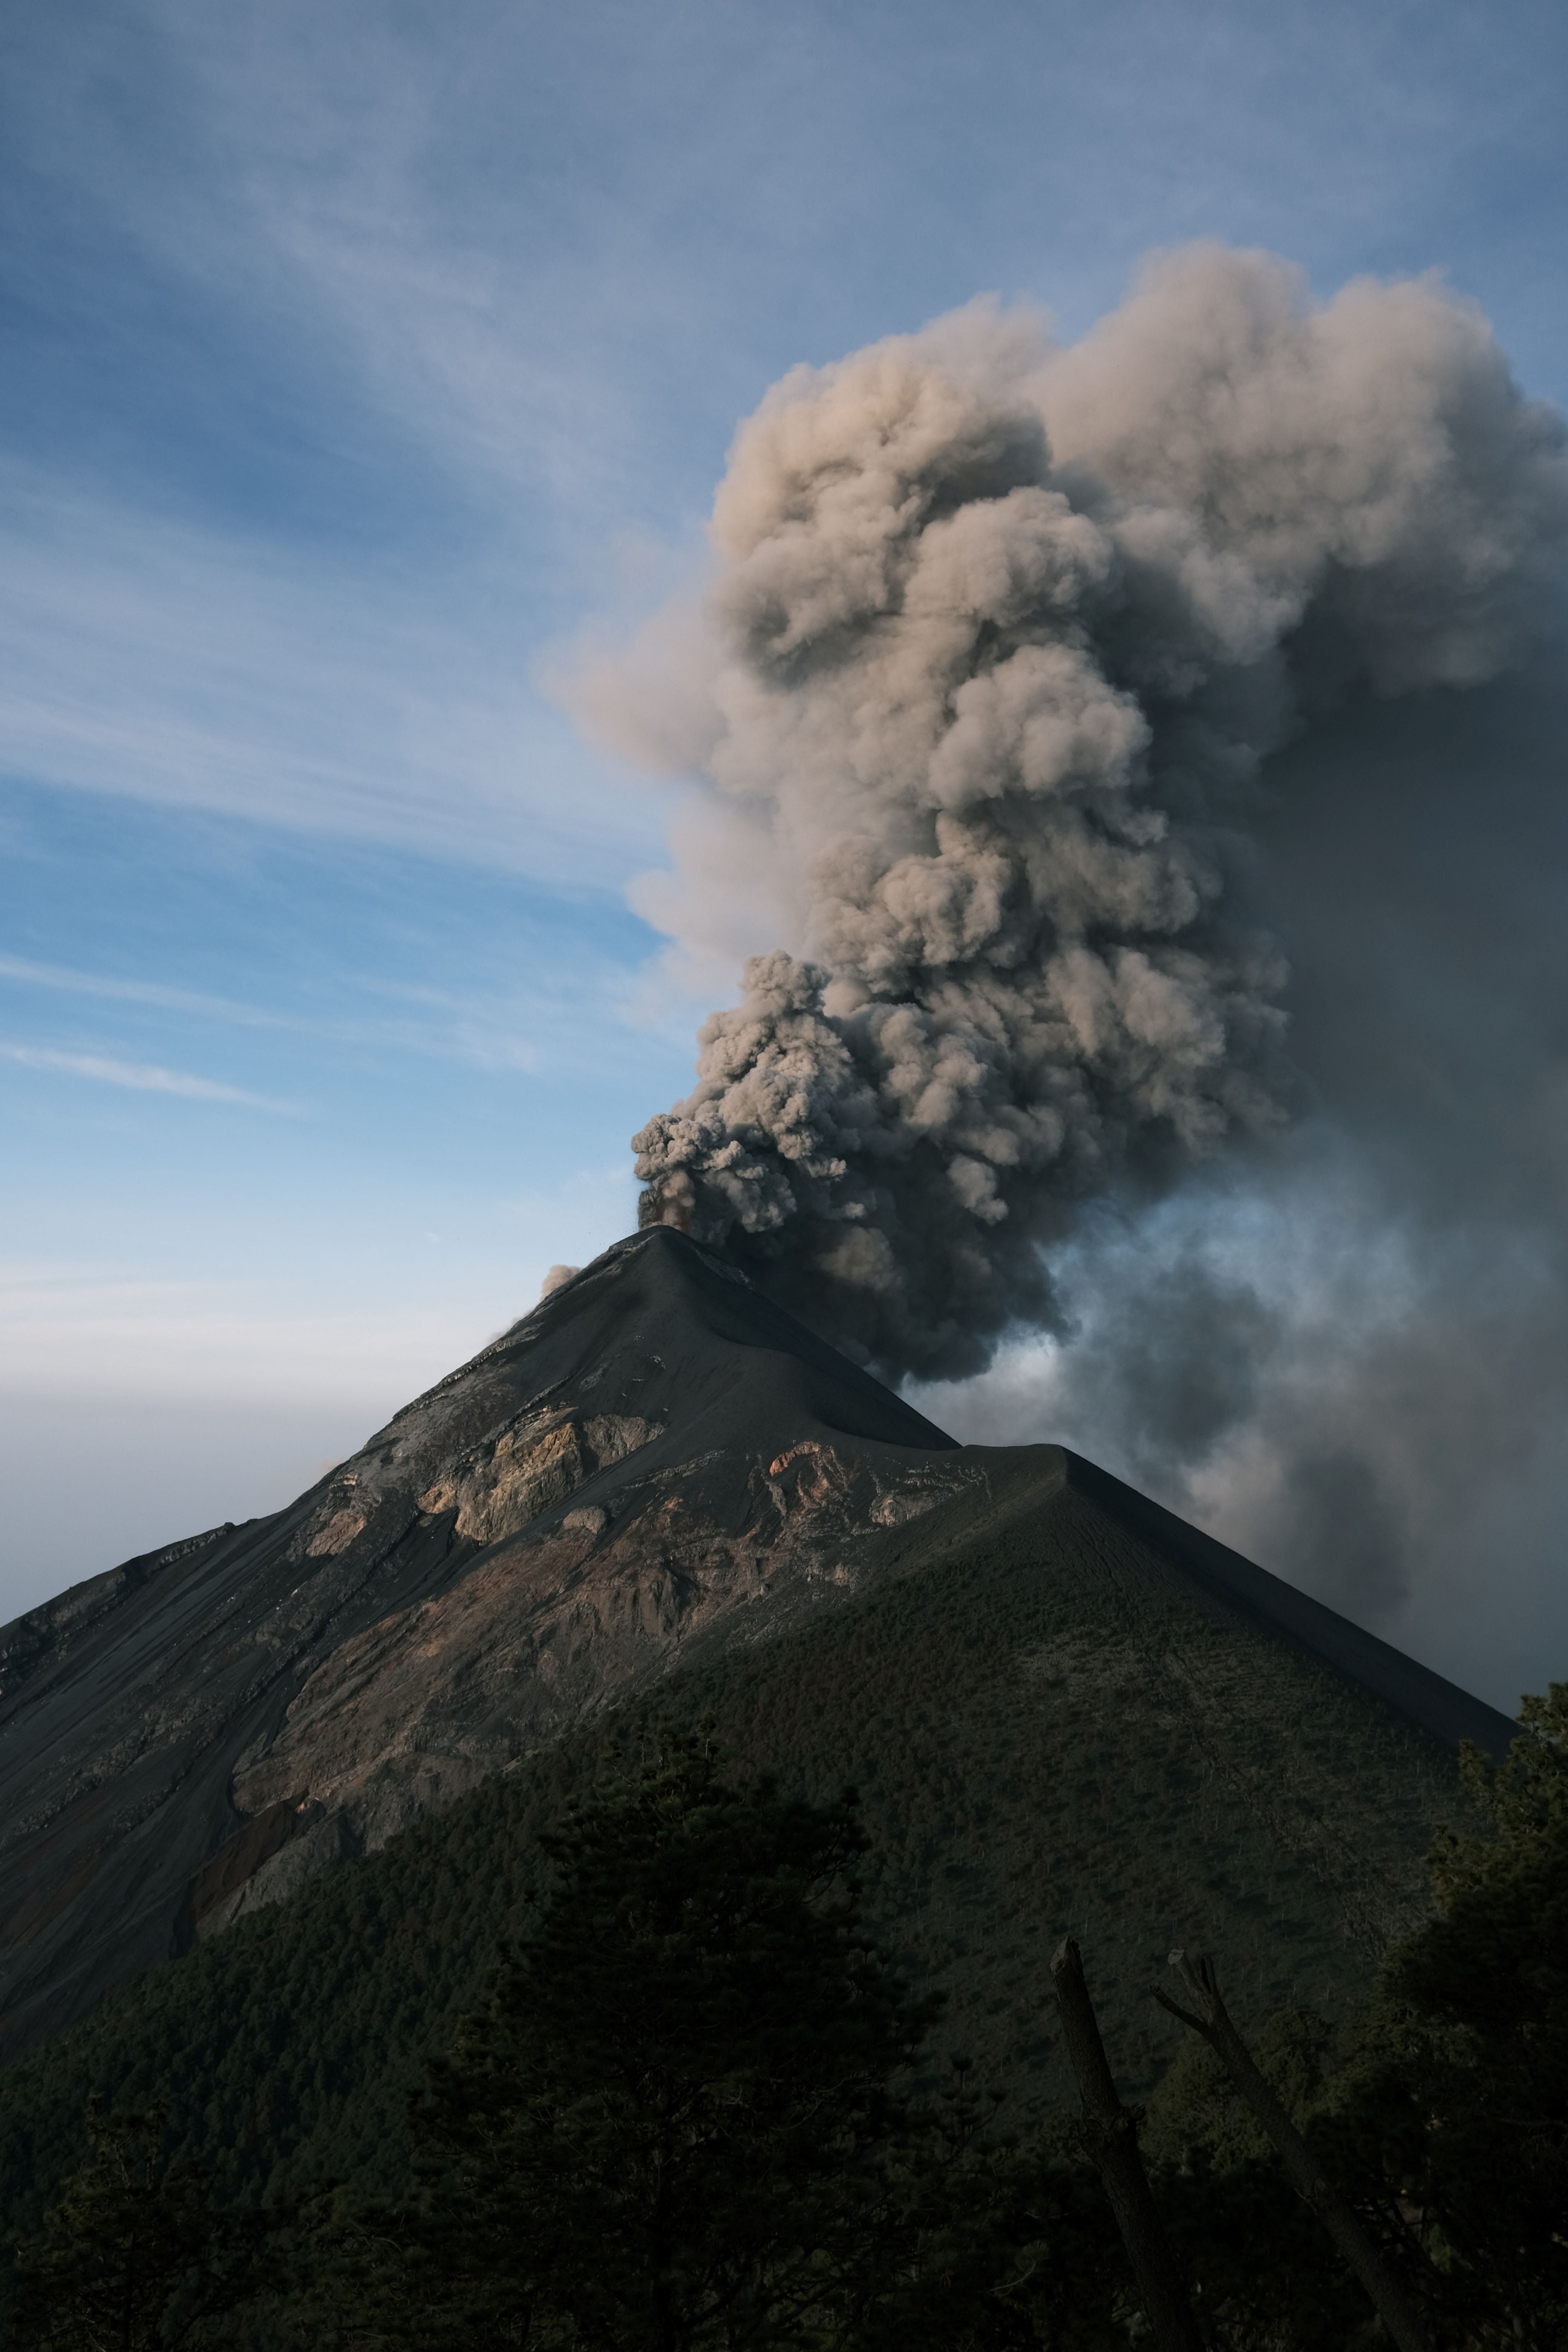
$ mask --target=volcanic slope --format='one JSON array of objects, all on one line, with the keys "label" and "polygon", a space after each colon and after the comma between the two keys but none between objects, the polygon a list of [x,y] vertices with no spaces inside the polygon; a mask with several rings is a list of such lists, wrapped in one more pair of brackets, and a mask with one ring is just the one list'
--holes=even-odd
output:
[{"label": "volcanic slope", "polygon": [[1282,2006],[1336,2016],[1366,1993],[1381,1944],[1426,1908],[1425,1850],[1434,1820],[1455,1810],[1452,1751],[1346,1675],[1233,1612],[1206,1607],[1079,1483],[1069,1456],[1017,1483],[1015,1512],[983,1514],[976,1542],[961,1496],[877,1540],[883,1555],[854,1592],[755,1642],[706,1634],[651,1694],[595,1716],[389,1841],[110,1995],[89,2021],[36,2047],[0,2077],[0,2244],[36,2230],[57,2183],[81,2158],[84,2102],[169,2106],[184,2158],[214,2166],[227,2198],[289,2197],[335,2179],[397,2193],[409,2178],[408,2096],[460,2013],[479,1998],[500,1939],[525,1931],[542,1873],[538,1836],[593,1780],[605,1737],[634,1740],[647,1699],[686,1723],[710,1719],[736,1772],[764,1769],[818,1799],[857,1784],[870,1849],[862,1866],[868,1912],[914,1980],[947,1999],[932,2058],[965,2054],[1021,2129],[1071,2098],[1048,2012],[1047,1956],[1066,1926],[1082,1939],[1115,2068],[1129,2097],[1145,2096],[1182,2034],[1148,1995],[1174,1942],[1213,1949],[1237,2014],[1254,2028]]},{"label": "volcanic slope", "polygon": [[[1079,1889],[1161,1934],[1180,1882],[1211,1881],[1220,1924],[1256,1913],[1269,1979],[1286,1982],[1291,1937],[1370,1949],[1420,1906],[1419,1852],[1454,1801],[1453,1744],[1468,1736],[1497,1753],[1513,1730],[1506,1719],[1059,1448],[963,1449],[686,1237],[658,1228],[616,1246],[280,1515],[174,1545],[76,1589],[0,1633],[1,2023],[10,2053],[88,2016],[110,1988],[284,1899],[508,1768],[517,1771],[603,1711],[711,1680],[736,1752],[815,1778],[841,1765],[868,1786],[900,1786],[899,1742],[942,1748],[953,1799],[918,1832],[925,1859],[892,1906],[932,1911],[915,1884],[983,1884],[995,1912],[998,1861],[986,1821],[1006,1780],[1017,1901],[965,1931],[1011,1938],[1081,1917]],[[1064,1841],[1079,1858],[1065,1880],[1050,1855]],[[1246,1852],[1241,1879],[1227,1885],[1226,1853]]]}]

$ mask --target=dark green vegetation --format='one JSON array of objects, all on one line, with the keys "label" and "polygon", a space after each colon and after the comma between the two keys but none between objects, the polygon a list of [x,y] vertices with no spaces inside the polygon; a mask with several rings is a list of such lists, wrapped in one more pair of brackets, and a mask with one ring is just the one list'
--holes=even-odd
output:
[{"label": "dark green vegetation", "polygon": [[[770,1770],[814,1801],[856,1785],[871,1848],[864,1874],[867,1906],[916,1983],[948,1993],[935,2063],[957,2050],[1008,2089],[1021,2122],[1058,2096],[1046,1961],[1054,1937],[1070,1927],[1089,1955],[1110,2044],[1130,2090],[1150,2087],[1180,2036],[1143,1992],[1175,1941],[1215,1949],[1239,2019],[1256,2025],[1285,2005],[1334,2014],[1367,1992],[1380,1947],[1423,1916],[1426,1847],[1458,1802],[1457,1767],[1439,1743],[1302,1653],[1203,1606],[1171,1575],[1153,1580],[1137,1540],[1095,1520],[1083,1497],[1059,1487],[1050,1508],[1064,1554],[1099,1548],[1100,1574],[1042,1575],[1038,1501],[972,1549],[956,1503],[909,1529],[902,1555],[863,1595],[758,1647],[696,1660],[660,1686],[660,1709],[689,1721],[710,1713],[737,1771]],[[538,1868],[538,1834],[589,1781],[612,1716],[489,1781],[455,1807],[113,1996],[89,2023],[39,2048],[0,2082],[0,2194],[26,2221],[80,2151],[80,2112],[89,2093],[136,2108],[163,2095],[184,2122],[181,2156],[216,2164],[226,2194],[291,2193],[329,2174],[385,2183],[403,2161],[403,2104],[425,2060],[478,1994],[498,1939],[514,1930]]]},{"label": "dark green vegetation", "polygon": [[14,2331],[26,2342],[91,2352],[142,2352],[142,2347],[213,2341],[211,2331],[255,2307],[269,2288],[269,2254],[278,2240],[279,2216],[275,2210],[223,2208],[213,2200],[210,2178],[200,2168],[168,2162],[169,2117],[163,2107],[110,2116],[94,2100],[84,2117],[89,2153],[20,2256]]},{"label": "dark green vegetation", "polygon": [[[918,1989],[947,1994],[925,2074],[940,2083],[954,2053],[1009,2094],[1005,2115],[1026,2131],[1063,2098],[1046,1968],[1052,1939],[1068,1927],[1085,1944],[1110,2047],[1130,2093],[1151,2088],[1181,2037],[1146,1993],[1173,1942],[1214,1948],[1239,2019],[1255,2027],[1282,2007],[1338,2016],[1370,1992],[1379,1948],[1424,1916],[1424,1850],[1460,1801],[1456,1765],[1442,1746],[1334,1671],[1203,1601],[1068,1486],[968,1536],[962,1498],[900,1531],[894,1555],[861,1596],[779,1628],[761,1645],[695,1657],[660,1687],[661,1709],[689,1722],[710,1714],[737,1774],[773,1769],[787,1790],[823,1803],[854,1784],[870,1848],[861,1869],[866,1910]],[[37,2228],[54,2188],[80,2158],[86,2099],[138,2110],[162,2097],[174,2118],[176,2160],[211,2166],[218,2197],[244,2204],[305,2194],[335,2178],[363,2192],[395,2193],[409,2173],[407,2100],[463,2012],[479,2000],[500,1938],[517,1934],[542,1868],[540,1837],[592,1783],[611,1716],[488,1782],[454,1808],[115,1994],[89,2023],[36,2051],[0,2082],[0,2177],[7,2241]],[[1041,1573],[1041,1519],[1071,1573]]]},{"label": "dark green vegetation", "polygon": [[[1542,2352],[1568,2344],[1568,1685],[1554,1685],[1548,1698],[1525,1701],[1526,1731],[1500,1769],[1469,1753],[1465,1769],[1480,1833],[1439,1833],[1432,1859],[1438,1915],[1388,1953],[1370,2005],[1332,2023],[1310,2014],[1282,2012],[1266,2029],[1258,2056],[1329,2172],[1427,2301],[1445,2343],[1510,2345]],[[1208,2050],[1194,2039],[1184,2049],[1152,2102],[1144,2147],[1162,2168],[1164,2199],[1190,2271],[1233,2315],[1234,2341],[1267,2343],[1281,2312],[1316,2313],[1317,2328],[1279,2341],[1338,2347],[1362,2313],[1352,2288],[1324,2262],[1314,2222],[1288,2193],[1277,2162]]]},{"label": "dark green vegetation", "polygon": [[[89,2117],[89,2153],[29,2250],[20,2339],[49,2352],[144,2352],[173,2344],[318,2345],[347,2352],[574,2346],[580,2352],[1110,2352],[1138,2338],[1136,2296],[1069,2128],[1016,2136],[961,2084],[921,2083],[922,2037],[936,2000],[912,1995],[862,1917],[858,1880],[866,1850],[853,1804],[812,1807],[767,1783],[725,1782],[707,1731],[661,1730],[540,1838],[548,1877],[499,1969],[408,2105],[408,2136],[387,2198],[353,2189],[240,2210],[193,2167],[165,2164],[157,2116]],[[1439,1835],[1434,1855],[1439,1912],[1385,1958],[1371,2003],[1333,2027],[1300,2011],[1275,2017],[1258,2045],[1268,2078],[1415,2303],[1411,2331],[1452,2352],[1560,2352],[1568,2336],[1568,1685],[1525,1707],[1526,1731],[1500,1771],[1472,1752],[1465,1765],[1482,1833]],[[1142,2137],[1203,2341],[1218,2352],[1374,2352],[1376,2324],[1201,2042],[1190,2042],[1164,2077]]]},{"label": "dark green vegetation", "polygon": [[1072,2162],[983,2128],[994,2111],[954,2073],[934,2098],[917,2086],[921,2045],[941,1997],[914,1997],[864,1921],[857,1874],[867,1846],[850,1798],[826,1807],[722,1778],[709,1730],[661,1725],[540,1840],[550,1880],[408,2113],[410,2156],[396,2194],[377,2201],[348,2189],[236,2213],[193,2167],[162,2167],[158,2116],[89,2118],[90,2152],[26,2254],[18,2334],[42,2352],[146,2352],[175,2344],[328,2345],[342,2352],[578,2347],[581,2352],[929,2352],[957,2345],[994,2352],[1046,2342],[1110,2352],[1126,2288],[1109,2220]]},{"label": "dark green vegetation", "polygon": [[396,2204],[339,2211],[315,2231],[300,2318],[315,2337],[345,2347],[555,2345],[647,2347],[647,2352],[1017,2344],[1036,2341],[1030,2309],[1095,2304],[1108,2319],[1117,2269],[1104,2226],[1039,2246],[1041,2166],[979,2136],[985,2106],[955,2087],[932,2101],[907,2088],[936,2001],[914,2000],[864,1924],[856,1875],[866,1844],[850,1803],[813,1808],[763,1782],[727,1784],[705,1737],[665,1731],[542,1843],[553,1870],[550,1893],[414,2108],[416,2193]]}]

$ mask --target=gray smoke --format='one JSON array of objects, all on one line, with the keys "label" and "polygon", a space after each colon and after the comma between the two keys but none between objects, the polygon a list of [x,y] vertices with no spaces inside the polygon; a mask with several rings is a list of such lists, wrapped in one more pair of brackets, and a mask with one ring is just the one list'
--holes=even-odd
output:
[{"label": "gray smoke", "polygon": [[[1393,1606],[1485,1445],[1515,1465],[1539,1457],[1568,1395],[1563,1257],[1568,1132],[1560,881],[1564,861],[1561,572],[1568,525],[1568,456],[1560,419],[1521,397],[1483,317],[1436,282],[1352,285],[1322,308],[1279,259],[1203,247],[1163,259],[1117,312],[1072,350],[985,304],[778,385],[738,436],[712,516],[713,579],[700,614],[661,618],[653,643],[579,679],[578,711],[626,749],[700,780],[673,876],[641,900],[690,961],[767,924],[773,950],[746,963],[742,1001],[703,1025],[695,1091],[636,1138],[646,1218],[673,1218],[755,1265],[774,1293],[890,1378],[961,1381],[1014,1346],[990,1377],[941,1401],[970,1434],[1037,1434],[1046,1394],[1055,1426],[1339,1597]],[[1053,1335],[1029,1360],[1033,1423],[1016,1425],[1017,1338]]]},{"label": "gray smoke", "polygon": [[1434,284],[1357,285],[1314,311],[1293,272],[1271,257],[1202,248],[1164,262],[1117,315],[1071,352],[1052,352],[1035,327],[983,305],[819,371],[794,371],[741,431],[715,505],[700,766],[744,862],[765,861],[795,913],[795,940],[747,963],[742,1001],[704,1024],[696,1090],[635,1139],[647,1219],[672,1218],[767,1268],[773,1288],[889,1376],[946,1377],[981,1368],[1010,1323],[1060,1323],[1051,1258],[1107,1192],[1155,1198],[1230,1139],[1265,1136],[1300,1100],[1284,1043],[1287,964],[1260,921],[1251,849],[1263,764],[1337,699],[1474,686],[1521,656],[1538,633],[1568,513],[1568,472],[1557,418],[1521,399],[1483,319]]},{"label": "gray smoke", "polygon": [[1568,927],[1562,911],[1568,857],[1568,712],[1558,641],[1538,667],[1460,695],[1351,699],[1270,763],[1271,798],[1257,814],[1258,894],[1290,955],[1291,1053],[1313,1082],[1304,1114],[1258,1151],[1223,1155],[1142,1214],[1106,1202],[1086,1215],[1055,1270],[1072,1338],[1064,1347],[1013,1342],[980,1380],[923,1393],[922,1405],[957,1434],[997,1443],[1060,1437],[1120,1470],[1243,1550],[1363,1618],[1505,1706],[1568,1668],[1568,1582],[1562,1570],[1568,1504]]}]

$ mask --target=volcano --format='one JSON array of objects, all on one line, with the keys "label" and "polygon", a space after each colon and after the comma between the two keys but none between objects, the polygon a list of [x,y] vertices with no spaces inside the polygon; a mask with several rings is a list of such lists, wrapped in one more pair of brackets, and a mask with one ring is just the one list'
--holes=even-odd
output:
[{"label": "volcano", "polygon": [[[832,1689],[840,1720],[872,1717],[897,1674],[904,1721],[927,1723],[963,1703],[973,1757],[1007,1726],[1100,1726],[1151,1765],[1147,1843],[1188,1832],[1234,1846],[1236,1820],[1351,1935],[1375,1941],[1415,1886],[1426,1838],[1454,1801],[1453,1751],[1465,1738],[1500,1755],[1515,1729],[1507,1718],[1060,1446],[963,1447],[764,1296],[719,1254],[659,1226],[611,1248],[281,1513],[193,1537],[79,1585],[0,1631],[0,2043],[7,2056],[87,2017],[111,1988],[227,1930],[618,1708],[729,1672],[744,1745],[786,1667],[795,1691]],[[965,1812],[932,1832],[932,1869],[973,1874],[1006,1843],[973,1786]],[[1012,1731],[1006,1799],[1023,1841],[1068,1801],[1061,1764],[1023,1763]],[[1100,1898],[1144,1904],[1157,1936],[1165,1898],[1127,1892],[1120,1860]],[[1246,1887],[1215,1895],[1228,1917],[1249,1902]],[[1108,1802],[1097,1783],[1079,1825]]]}]

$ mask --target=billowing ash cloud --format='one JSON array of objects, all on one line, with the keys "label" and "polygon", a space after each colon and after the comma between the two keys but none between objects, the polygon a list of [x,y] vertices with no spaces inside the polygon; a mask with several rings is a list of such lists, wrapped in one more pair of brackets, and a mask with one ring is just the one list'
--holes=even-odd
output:
[{"label": "billowing ash cloud", "polygon": [[726,891],[769,898],[785,934],[746,965],[742,1002],[703,1025],[696,1090],[636,1137],[646,1219],[672,1218],[764,1267],[771,1288],[889,1376],[953,1377],[982,1367],[1010,1324],[1061,1325],[1056,1264],[1095,1202],[1154,1201],[1226,1145],[1265,1138],[1301,1107],[1303,1080],[1286,1049],[1287,961],[1264,919],[1254,835],[1277,788],[1268,763],[1345,701],[1475,688],[1525,655],[1541,630],[1568,513],[1563,435],[1555,416],[1521,400],[1483,319],[1436,284],[1357,285],[1313,310],[1295,273],[1272,257],[1203,248],[1170,258],[1084,343],[1055,352],[1034,323],[981,305],[824,369],[792,372],[739,433],[715,505],[698,675],[646,659],[585,680],[578,698],[700,768],[716,820],[655,914],[691,947],[723,938]]},{"label": "billowing ash cloud", "polygon": [[1521,397],[1483,318],[1435,283],[1353,286],[1320,309],[1280,261],[1205,247],[1162,261],[1122,308],[1072,350],[985,305],[778,386],[739,435],[713,515],[714,580],[701,610],[663,614],[639,646],[579,678],[578,712],[636,755],[696,778],[672,872],[639,896],[686,971],[753,945],[742,1002],[705,1024],[696,1090],[637,1138],[647,1216],[675,1216],[752,1262],[779,1296],[887,1374],[941,1383],[920,1401],[961,1436],[1068,1439],[1358,1615],[1396,1619],[1399,1637],[1503,1702],[1565,1668],[1568,1590],[1556,1562],[1568,1499],[1568,650],[1562,594],[1568,470],[1560,420]]}]

